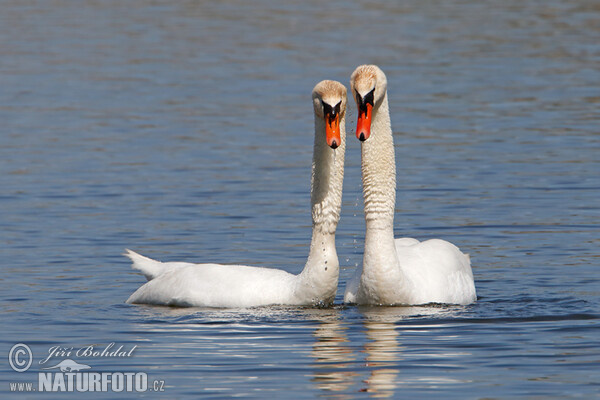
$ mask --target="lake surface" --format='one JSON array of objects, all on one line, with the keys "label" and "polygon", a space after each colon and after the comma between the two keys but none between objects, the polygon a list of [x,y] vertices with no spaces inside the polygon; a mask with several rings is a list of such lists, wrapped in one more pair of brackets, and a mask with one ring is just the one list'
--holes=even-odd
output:
[{"label": "lake surface", "polygon": [[[0,16],[0,249],[1,392],[3,398],[74,398],[82,395],[67,393],[9,393],[11,382],[37,382],[42,367],[69,358],[103,372],[146,372],[150,380],[164,380],[164,393],[86,393],[106,398],[156,395],[165,398],[350,398],[550,399],[600,397],[600,7],[596,1],[532,1],[360,2],[177,1],[6,1]],[[145,280],[121,254],[126,247],[163,261],[240,263],[300,272],[307,256],[310,237],[309,185],[313,138],[311,89],[321,79],[336,79],[347,85],[353,68],[364,63],[377,63],[387,74],[398,174],[396,236],[447,239],[471,255],[479,301],[467,307],[343,307],[343,288],[361,261],[364,232],[360,178],[360,144],[352,137],[357,112],[350,106],[343,207],[336,243],[342,267],[336,306],[326,309],[274,307],[238,310],[188,309],[126,305],[125,301]],[[52,347],[101,349],[112,343],[134,351],[130,357],[60,357],[40,365]],[[28,344],[33,354],[32,368],[19,374],[10,367],[7,356],[15,343]]]}]

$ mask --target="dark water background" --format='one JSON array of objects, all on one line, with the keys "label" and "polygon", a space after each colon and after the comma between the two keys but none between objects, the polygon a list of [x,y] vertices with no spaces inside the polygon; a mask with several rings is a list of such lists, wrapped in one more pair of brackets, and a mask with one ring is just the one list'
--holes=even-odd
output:
[{"label": "dark water background", "polygon": [[[600,397],[600,68],[600,7],[597,1],[435,1],[383,2],[155,1],[7,1],[1,2],[0,27],[0,351],[1,391],[7,394],[10,382],[36,381],[40,361],[51,346],[138,345],[133,358],[84,360],[96,371],[143,371],[166,382],[164,398],[200,397],[303,398],[583,398]],[[344,285],[361,261],[363,229],[359,142],[349,136],[342,215],[337,240],[342,269],[336,306],[330,309],[267,308],[240,310],[175,309],[125,305],[126,298],[145,281],[120,254],[127,247],[161,260],[238,263],[300,271],[308,251],[310,234],[309,187],[313,134],[311,88],[322,79],[335,79],[347,84],[354,67],[376,62],[387,74],[398,169],[396,236],[447,239],[472,255],[479,302],[467,307],[370,308],[340,306]],[[6,356],[15,342],[28,343],[34,354],[33,369],[20,374],[10,369]],[[15,393],[6,398],[79,397],[66,392],[47,395]],[[357,112],[350,108],[347,127],[351,134]]]}]

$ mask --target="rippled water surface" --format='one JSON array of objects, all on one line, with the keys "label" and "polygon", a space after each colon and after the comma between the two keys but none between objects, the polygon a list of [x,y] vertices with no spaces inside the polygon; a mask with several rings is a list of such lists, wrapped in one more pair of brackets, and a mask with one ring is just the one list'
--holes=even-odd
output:
[{"label": "rippled water surface", "polygon": [[[0,34],[0,235],[1,391],[7,395],[13,382],[36,381],[50,347],[137,346],[131,357],[70,358],[102,372],[143,372],[166,383],[161,397],[340,398],[600,398],[600,200],[600,8],[596,1],[544,1],[349,2],[135,1],[6,1],[2,3]],[[396,234],[424,239],[439,237],[457,244],[472,257],[479,301],[468,307],[342,307],[343,287],[362,258],[363,228],[359,141],[349,136],[342,215],[336,239],[342,267],[336,305],[328,310],[278,307],[237,310],[185,309],[125,305],[126,298],[145,281],[120,254],[127,247],[161,260],[240,263],[300,272],[307,254],[310,235],[309,186],[313,136],[311,89],[320,79],[337,79],[347,85],[352,70],[361,63],[377,63],[387,74],[398,171]],[[7,356],[13,344],[28,343],[33,353],[33,367],[21,374],[10,368]],[[351,134],[357,113],[350,108],[347,128]],[[10,398],[42,398],[35,394],[11,393]],[[45,397],[79,397],[71,393],[47,393]]]}]

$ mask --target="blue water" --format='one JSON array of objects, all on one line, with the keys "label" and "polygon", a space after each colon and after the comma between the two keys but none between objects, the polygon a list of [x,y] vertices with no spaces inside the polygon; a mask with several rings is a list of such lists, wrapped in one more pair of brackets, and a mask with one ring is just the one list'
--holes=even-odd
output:
[{"label": "blue water", "polygon": [[[596,1],[534,1],[358,2],[212,2],[76,1],[28,2],[6,0],[0,16],[0,326],[0,389],[3,398],[80,398],[75,393],[10,393],[10,382],[36,382],[50,347],[137,346],[131,358],[70,358],[103,372],[144,372],[165,384],[163,393],[105,393],[106,398],[157,395],[164,398],[354,398],[549,399],[600,397],[600,70],[600,9]],[[387,74],[398,171],[396,234],[424,239],[438,237],[451,241],[472,256],[479,302],[466,307],[344,307],[341,303],[344,286],[361,260],[364,233],[358,141],[349,136],[342,215],[336,240],[342,268],[336,306],[326,309],[274,307],[238,310],[184,309],[125,305],[125,299],[145,281],[121,255],[125,247],[160,260],[239,263],[300,272],[307,254],[310,235],[309,188],[313,135],[311,88],[322,79],[337,79],[347,85],[352,70],[361,63],[377,63]],[[34,357],[30,370],[19,374],[10,368],[7,356],[14,343],[29,344]],[[357,112],[349,109],[348,130],[352,134]]]}]

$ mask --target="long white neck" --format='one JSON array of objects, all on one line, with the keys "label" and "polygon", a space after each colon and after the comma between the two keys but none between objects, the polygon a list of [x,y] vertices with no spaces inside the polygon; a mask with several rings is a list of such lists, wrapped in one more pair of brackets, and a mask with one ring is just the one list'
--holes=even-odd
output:
[{"label": "long white neck", "polygon": [[378,108],[374,109],[370,137],[361,144],[362,177],[366,226],[365,245],[363,264],[363,273],[368,280],[371,273],[385,274],[389,279],[400,273],[395,249],[393,227],[396,191],[396,172],[394,148],[389,111],[387,93],[386,93]]},{"label": "long white neck", "polygon": [[361,149],[362,163],[362,175],[365,215],[368,230],[382,230],[393,233],[393,225],[396,190],[396,173],[394,147],[389,113],[387,92],[380,105],[373,113],[370,138],[362,143]]},{"label": "long white neck", "polygon": [[335,234],[340,215],[341,207],[346,139],[345,124],[345,114],[342,114],[340,122],[340,133],[341,143],[337,149],[330,148],[326,143],[324,119],[315,115],[315,136],[311,183],[312,237],[308,259],[298,281],[299,287],[297,293],[302,292],[309,296],[311,292],[317,293],[330,292],[330,302],[334,299],[336,293],[339,273],[339,263],[335,246]]}]

